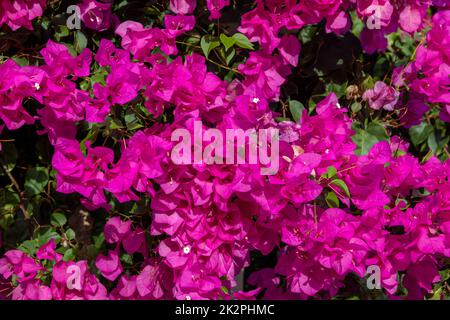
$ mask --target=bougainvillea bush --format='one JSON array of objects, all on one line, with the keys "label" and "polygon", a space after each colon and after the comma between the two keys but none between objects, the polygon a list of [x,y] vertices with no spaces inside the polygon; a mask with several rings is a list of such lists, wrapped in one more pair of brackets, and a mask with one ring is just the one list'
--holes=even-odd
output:
[{"label": "bougainvillea bush", "polygon": [[[448,142],[450,138],[450,0],[220,0],[122,1],[0,0],[0,299],[444,299],[450,295],[450,167]],[[170,155],[176,143],[171,134],[179,128],[191,134],[199,122],[203,130],[278,129],[277,173],[263,176],[259,163],[175,163]]]}]

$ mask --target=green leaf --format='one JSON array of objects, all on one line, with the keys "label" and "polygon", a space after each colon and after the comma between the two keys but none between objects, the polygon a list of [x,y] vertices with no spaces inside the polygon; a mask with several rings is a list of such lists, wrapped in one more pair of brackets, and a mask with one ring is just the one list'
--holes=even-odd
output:
[{"label": "green leaf", "polygon": [[379,123],[375,121],[368,124],[366,131],[377,138],[379,142],[380,141],[385,140],[389,140],[389,135],[384,126]]},{"label": "green leaf", "polygon": [[65,225],[67,221],[67,219],[65,215],[61,212],[54,212],[51,217],[51,225],[55,226],[56,227],[61,227]]},{"label": "green leaf", "polygon": [[[3,149],[0,153],[0,161],[8,172],[10,172],[15,168],[18,156],[17,151],[13,143],[6,143],[1,145]],[[0,170],[0,175],[3,175],[3,170]]]},{"label": "green leaf", "polygon": [[131,131],[134,130],[144,127],[141,123],[139,123],[135,113],[132,112],[125,114],[124,118],[127,129]]},{"label": "green leaf", "polygon": [[385,128],[379,123],[374,121],[374,122],[368,124],[366,130],[361,129],[357,128],[356,133],[351,139],[356,143],[357,147],[354,154],[360,155],[364,155],[368,154],[373,145],[378,142],[384,140],[389,140],[389,136]]},{"label": "green leaf", "polygon": [[29,61],[24,57],[14,57],[16,56],[12,57],[12,61],[13,59],[18,65],[22,67],[25,66],[29,65]]},{"label": "green leaf", "polygon": [[216,40],[212,40],[210,36],[204,36],[201,38],[200,45],[204,54],[207,59],[212,50],[217,47],[220,46],[220,42]]},{"label": "green leaf", "polygon": [[439,287],[428,300],[441,300],[442,293],[443,289],[442,287]]},{"label": "green leaf", "polygon": [[227,65],[231,65],[230,64],[235,55],[236,51],[233,47],[232,49],[228,51],[230,52],[227,51],[227,55],[225,60]]},{"label": "green leaf", "polygon": [[65,25],[59,25],[55,28],[56,30],[55,34],[55,38],[58,42],[62,39],[61,38],[67,37],[70,33],[68,27]]},{"label": "green leaf", "polygon": [[29,170],[26,175],[24,186],[26,192],[28,196],[32,197],[39,194],[44,191],[45,187],[49,181],[49,177],[47,168],[41,167],[36,167]]},{"label": "green leaf", "polygon": [[108,119],[110,120],[109,123],[109,128],[112,130],[121,129],[125,128],[124,127],[122,123],[119,119]]},{"label": "green leaf", "polygon": [[289,109],[295,122],[298,122],[301,118],[302,113],[305,108],[301,102],[294,100],[290,100],[289,103]]},{"label": "green leaf", "polygon": [[23,242],[18,248],[21,251],[28,254],[28,255],[32,255],[35,254],[38,249],[39,245],[35,238],[32,240],[28,240]]},{"label": "green leaf", "polygon": [[96,139],[99,132],[99,130],[97,126],[96,125],[90,129],[86,136],[80,143],[80,148],[84,155],[86,155],[87,151],[87,149],[86,142],[90,141],[90,142],[94,143]]},{"label": "green leaf", "polygon": [[236,41],[236,45],[244,49],[249,49],[253,50],[254,49],[253,45],[245,35],[240,33],[237,33],[232,36]]},{"label": "green leaf", "polygon": [[103,245],[105,240],[104,235],[104,233],[102,233],[97,236],[95,236],[93,237],[94,241],[95,248],[99,250],[100,249],[101,249]]},{"label": "green leaf", "polygon": [[328,83],[326,86],[326,90],[329,94],[329,92],[333,92],[338,96],[336,97],[340,98],[346,94],[347,84],[347,82],[345,82],[341,84],[333,83]]},{"label": "green leaf", "polygon": [[352,102],[351,108],[352,112],[356,113],[360,111],[362,108],[362,106],[360,102],[354,102],[353,104]]},{"label": "green leaf", "polygon": [[126,264],[131,265],[133,264],[133,256],[125,253],[126,254],[123,254],[120,258],[120,260]]},{"label": "green leaf", "polygon": [[427,142],[428,146],[433,153],[433,154],[437,154],[436,153],[438,149],[438,146],[434,132],[428,136]]},{"label": "green leaf", "polygon": [[291,119],[284,117],[278,117],[274,119],[278,122],[291,121]]},{"label": "green leaf", "polygon": [[364,23],[353,10],[350,14],[352,22],[352,30],[351,30],[354,35],[359,38],[359,35],[364,28],[365,28],[365,24]]},{"label": "green leaf", "polygon": [[301,40],[302,44],[305,44],[313,39],[317,32],[317,26],[315,25],[306,25],[301,29],[299,34],[298,37]]},{"label": "green leaf", "polygon": [[361,86],[364,92],[365,91],[369,89],[372,89],[374,87],[375,83],[374,79],[369,75],[362,81]]},{"label": "green leaf", "polygon": [[60,236],[55,230],[53,227],[43,227],[39,229],[38,230],[38,235],[37,239],[39,243],[40,247],[41,246],[47,243],[50,239],[54,239],[57,244],[60,240]]},{"label": "green leaf", "polygon": [[200,39],[197,37],[190,37],[184,40],[184,41],[189,44],[196,45],[200,42]]},{"label": "green leaf", "polygon": [[64,261],[71,261],[75,259],[76,258],[76,254],[74,249],[72,248],[67,249],[64,253],[63,258]]},{"label": "green leaf", "polygon": [[79,85],[80,85],[80,89],[84,91],[87,91],[89,88],[89,81],[88,83],[87,79],[83,79],[85,80],[81,81]]},{"label": "green leaf", "polygon": [[77,53],[81,53],[87,46],[87,39],[86,37],[81,31],[77,30],[77,31],[75,34],[75,39],[74,46],[75,50]]},{"label": "green leaf", "polygon": [[450,136],[447,136],[447,137],[441,140],[438,144],[439,151],[440,150],[442,150],[448,146],[450,141]]},{"label": "green leaf", "polygon": [[125,123],[127,126],[133,122],[137,121],[136,114],[132,112],[128,112],[124,117]]},{"label": "green leaf", "polygon": [[20,198],[19,195],[9,188],[2,188],[0,191],[0,227],[6,230],[14,221],[15,214],[18,206],[20,202]]},{"label": "green leaf", "polygon": [[74,230],[70,228],[68,229],[67,229],[65,233],[67,240],[74,240],[76,235],[75,234]]},{"label": "green leaf", "polygon": [[337,169],[333,166],[329,166],[328,168],[327,166],[327,170],[326,174],[328,179],[330,179],[334,177],[337,173]]},{"label": "green leaf", "polygon": [[233,46],[238,41],[235,38],[226,36],[226,35],[222,33],[219,38],[220,38],[220,40],[224,46],[225,48],[225,50],[227,50]]},{"label": "green leaf", "polygon": [[346,184],[343,180],[339,179],[335,179],[331,181],[331,184],[335,185],[342,189],[348,197],[350,197],[350,193],[348,188]]},{"label": "green leaf", "polygon": [[330,208],[338,208],[339,206],[339,200],[334,192],[328,192],[325,198],[325,200],[327,204]]},{"label": "green leaf", "polygon": [[426,141],[430,135],[431,134],[432,134],[434,130],[432,126],[424,122],[423,121],[420,125],[414,126],[409,129],[409,133],[411,138],[412,143],[416,146],[417,146]]},{"label": "green leaf", "polygon": [[358,129],[356,134],[352,137],[353,142],[358,146],[355,150],[355,154],[358,155],[364,155],[368,154],[373,145],[378,142],[377,138],[366,131],[361,129]]},{"label": "green leaf", "polygon": [[92,87],[95,83],[101,83],[99,84],[105,85],[105,79],[108,74],[106,70],[102,69],[98,69],[90,78],[91,79],[91,83]]},{"label": "green leaf", "polygon": [[75,48],[73,44],[64,43],[64,44],[67,48],[70,54],[74,57],[78,56],[77,55],[77,50],[76,52]]}]

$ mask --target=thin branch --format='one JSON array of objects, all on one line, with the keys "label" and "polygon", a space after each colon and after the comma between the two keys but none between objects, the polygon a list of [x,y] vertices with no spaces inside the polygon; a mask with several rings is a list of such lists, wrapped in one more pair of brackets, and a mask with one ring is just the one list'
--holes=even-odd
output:
[{"label": "thin branch", "polygon": [[11,173],[8,170],[4,164],[0,160],[0,165],[2,170],[8,177],[15,188],[20,197],[20,202],[19,207],[23,213],[25,217],[25,219],[30,219],[31,216],[25,207],[23,203],[23,197],[24,193],[20,188],[19,184],[18,183]]}]

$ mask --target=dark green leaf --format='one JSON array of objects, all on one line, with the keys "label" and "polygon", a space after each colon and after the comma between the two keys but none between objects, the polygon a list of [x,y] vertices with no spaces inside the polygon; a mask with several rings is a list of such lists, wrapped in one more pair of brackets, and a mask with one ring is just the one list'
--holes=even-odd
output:
[{"label": "dark green leaf", "polygon": [[48,170],[43,167],[36,167],[29,170],[26,175],[24,187],[26,192],[29,197],[32,197],[42,192],[47,184],[49,179]]},{"label": "dark green leaf", "polygon": [[65,225],[67,221],[67,219],[63,212],[54,212],[51,217],[51,225],[52,225],[56,227],[61,227]]},{"label": "dark green leaf", "polygon": [[72,261],[76,258],[76,254],[74,249],[72,248],[67,249],[64,253],[63,258],[64,261]]},{"label": "dark green leaf", "polygon": [[227,51],[226,60],[225,58],[227,65],[231,65],[230,64],[235,55],[236,51],[233,47],[231,50]]},{"label": "dark green leaf", "polygon": [[428,139],[429,135],[433,133],[433,127],[430,125],[424,122],[423,121],[420,125],[414,126],[409,129],[409,133],[411,138],[412,143],[416,146],[417,146],[424,142]]},{"label": "dark green leaf", "polygon": [[290,100],[289,103],[289,109],[292,115],[294,121],[297,122],[301,119],[301,116],[304,109],[305,111],[305,108],[301,102],[294,100]]},{"label": "dark green leaf", "polygon": [[317,26],[315,25],[305,25],[301,30],[298,37],[304,45],[305,44],[313,39],[316,34],[317,30]]},{"label": "dark green leaf", "polygon": [[38,230],[38,236],[37,238],[40,246],[41,246],[47,243],[50,239],[54,239],[57,243],[60,241],[60,237],[58,233],[56,232],[54,228],[50,227],[43,227]]},{"label": "dark green leaf", "polygon": [[332,208],[338,208],[339,206],[339,200],[334,192],[328,192],[325,198],[325,200],[328,206]]},{"label": "dark green leaf", "polygon": [[14,221],[15,214],[18,208],[20,201],[19,195],[9,188],[2,188],[0,191],[0,225],[5,231]]},{"label": "dark green leaf", "polygon": [[18,248],[20,250],[29,255],[33,255],[38,249],[39,245],[37,241],[38,240],[32,239],[34,240],[28,240],[23,242]]},{"label": "dark green leaf", "polygon": [[[2,144],[2,150],[0,153],[0,161],[1,163],[8,172],[11,172],[15,167],[17,160],[18,154],[17,156],[17,151],[13,143],[5,143],[7,144]],[[0,170],[0,175],[3,175],[3,170]]]},{"label": "dark green leaf", "polygon": [[374,121],[368,124],[366,131],[377,138],[378,141],[387,140],[389,140],[389,135],[384,126],[379,123]]},{"label": "dark green leaf", "polygon": [[326,90],[328,93],[333,92],[337,95],[338,98],[340,98],[346,94],[347,82],[345,82],[341,84],[333,83],[331,83],[327,84],[326,89]]},{"label": "dark green leaf", "polygon": [[93,237],[94,241],[95,248],[99,250],[103,245],[105,240],[104,235],[104,233],[102,233],[97,236],[95,236]]},{"label": "dark green leaf", "polygon": [[436,154],[438,147],[438,146],[434,132],[433,132],[428,136],[427,143],[430,149],[433,153],[434,154]]}]

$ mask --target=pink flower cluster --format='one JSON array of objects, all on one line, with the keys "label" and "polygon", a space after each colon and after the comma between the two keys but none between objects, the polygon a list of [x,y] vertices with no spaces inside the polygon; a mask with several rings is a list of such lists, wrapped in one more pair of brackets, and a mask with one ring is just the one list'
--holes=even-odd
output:
[{"label": "pink flower cluster", "polygon": [[31,21],[36,18],[42,16],[47,0],[0,0],[0,26],[7,24],[12,30],[16,30],[22,27],[31,30],[33,29]]},{"label": "pink flower cluster", "polygon": [[[280,251],[276,266],[255,272],[248,281],[258,289],[247,293],[238,292],[233,298],[252,298],[259,294],[271,299],[287,298],[332,297],[343,287],[345,277],[352,273],[364,278],[367,266],[376,265],[381,268],[382,286],[393,297],[398,287],[398,273],[405,274],[403,281],[410,298],[422,298],[439,278],[438,269],[445,257],[450,257],[450,161],[443,163],[433,157],[423,164],[407,152],[408,145],[397,136],[375,144],[367,155],[356,157],[351,120],[332,93],[317,105],[313,116],[303,111],[301,123],[279,122],[268,104],[279,101],[281,86],[297,64],[301,48],[299,40],[293,35],[278,36],[282,27],[292,31],[326,18],[327,30],[342,34],[350,25],[346,10],[354,5],[363,17],[371,1],[301,1],[257,1],[256,8],[243,16],[239,30],[261,46],[238,69],[243,78],[227,82],[208,70],[205,58],[198,54],[179,56],[175,37],[194,28],[195,1],[170,1],[171,10],[179,14],[164,16],[164,28],[147,28],[137,22],[125,21],[117,27],[116,34],[120,36],[122,49],[103,38],[93,59],[107,74],[104,84],[96,83],[88,90],[79,89],[78,81],[91,75],[92,53],[88,48],[74,58],[64,45],[49,41],[43,51],[44,65],[20,67],[11,59],[0,65],[0,73],[6,75],[0,81],[0,116],[10,131],[39,120],[54,147],[52,166],[56,172],[58,192],[80,194],[85,208],[109,210],[108,195],[121,202],[136,201],[142,193],[151,197],[151,229],[145,230],[117,217],[110,218],[103,229],[108,250],[95,259],[95,268],[89,270],[87,261],[63,261],[54,241],[47,242],[33,257],[13,249],[0,259],[0,284],[13,281],[12,299],[230,299],[238,275],[250,262],[250,253],[255,250],[267,255],[275,249]],[[218,130],[278,127],[281,133],[278,174],[261,177],[259,164],[212,164],[175,165],[170,159],[171,133],[179,127],[192,131],[196,119]],[[76,140],[77,122],[102,123],[113,108],[130,107],[136,99],[142,99],[146,108],[156,117],[168,110],[173,110],[174,120],[169,123],[159,123],[139,131],[123,141],[119,158],[115,162],[113,149]],[[422,27],[423,12],[427,7],[406,0],[395,11],[389,1],[375,1],[383,10],[383,32],[399,24],[408,33]],[[441,11],[432,18],[435,25],[429,35],[427,46],[417,53],[416,69],[406,70],[405,75],[414,76],[422,58],[448,62],[448,49],[442,39],[448,39],[448,11]],[[444,91],[448,81],[448,65],[426,63],[422,69],[427,79],[439,79],[441,86],[432,85],[434,91],[418,91],[433,102],[448,103]],[[399,97],[393,92],[382,92],[383,86],[379,84],[365,96],[373,108],[391,110]],[[142,261],[135,269],[125,268],[120,258],[123,254],[138,255]],[[32,117],[22,103],[31,97],[42,105],[36,117]],[[207,1],[212,20],[229,1]],[[68,287],[71,265],[80,269],[80,286]],[[341,204],[340,208],[327,208],[324,196],[333,192]],[[407,23],[402,17],[412,14],[421,21]],[[100,280],[109,281],[114,288],[108,291]],[[155,245],[149,249],[146,237],[154,239]],[[419,83],[410,88],[424,88]]]},{"label": "pink flower cluster", "polygon": [[[177,14],[185,15],[188,14],[192,14],[196,8],[197,5],[196,0],[170,0],[170,10]],[[221,16],[221,10],[226,6],[230,5],[230,0],[207,0],[206,2],[207,8],[210,13],[209,20],[215,19],[219,19]]]},{"label": "pink flower cluster", "polygon": [[[42,14],[47,2],[46,0],[0,0],[0,27],[4,24],[8,25],[13,31],[23,27],[32,31],[32,20],[43,15]],[[83,0],[78,4],[79,12],[79,17],[82,21],[85,27],[99,31],[104,31],[117,24],[118,18],[111,13],[113,1],[107,1],[101,2],[94,0]]]},{"label": "pink flower cluster", "polygon": [[415,59],[405,67],[400,67],[395,70],[393,76],[395,85],[408,87],[410,96],[407,104],[408,110],[403,119],[407,126],[419,124],[425,112],[429,109],[429,105],[439,105],[441,108],[440,117],[443,121],[450,122],[450,92],[449,94],[450,81],[449,77],[450,71],[450,10],[444,10],[437,13],[433,16],[431,29],[427,34],[425,43],[418,46],[415,55]]},{"label": "pink flower cluster", "polygon": [[352,9],[356,11],[357,16],[362,20],[365,26],[360,35],[360,39],[364,49],[368,53],[373,53],[377,51],[385,51],[387,44],[386,36],[399,28],[406,33],[413,34],[426,26],[428,8],[432,5],[444,9],[450,6],[447,1],[427,1],[407,0],[403,1],[383,0],[308,0],[299,2],[294,0],[290,1],[257,1],[257,6],[243,16],[240,31],[245,34],[253,41],[258,41],[264,51],[270,52],[279,45],[280,41],[278,35],[280,30],[284,28],[288,30],[298,29],[305,25],[314,24],[326,20],[326,31],[342,34],[349,30],[352,23],[348,11]]},{"label": "pink flower cluster", "polygon": [[378,110],[383,109],[390,111],[394,110],[399,98],[400,93],[390,86],[388,86],[383,82],[377,81],[374,86],[375,87],[364,92],[362,99],[366,101],[372,109]]},{"label": "pink flower cluster", "polygon": [[[66,262],[62,260],[62,255],[55,251],[56,244],[53,239],[38,249],[35,257],[31,257],[18,250],[12,250],[7,252],[3,258],[0,258],[0,274],[3,280],[11,280],[12,276],[16,286],[8,294],[15,300],[48,300],[52,299],[65,300],[79,300],[83,299],[94,300],[107,299],[107,290],[93,274],[88,271],[88,265],[86,261],[73,262],[73,261]],[[77,278],[72,287],[70,284],[72,274],[76,274]],[[50,284],[44,283],[45,278],[50,279]],[[72,267],[76,272],[71,271]]]},{"label": "pink flower cluster", "polygon": [[119,23],[119,19],[114,15],[112,14],[112,10],[113,0],[105,0],[101,2],[94,0],[82,0],[79,4],[80,18],[84,26],[90,29],[98,31],[104,31],[110,28],[115,26]]}]

